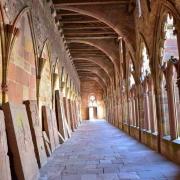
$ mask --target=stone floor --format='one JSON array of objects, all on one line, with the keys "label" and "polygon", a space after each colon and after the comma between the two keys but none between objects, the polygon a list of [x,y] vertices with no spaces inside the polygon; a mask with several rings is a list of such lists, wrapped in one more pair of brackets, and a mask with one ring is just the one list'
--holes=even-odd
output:
[{"label": "stone floor", "polygon": [[40,180],[126,180],[134,180],[138,179],[145,180],[180,180],[180,167],[174,164],[163,157],[124,133],[118,129],[112,126],[105,121],[101,120],[96,121],[91,121],[83,122],[82,124],[69,140],[58,148],[53,154],[46,165],[41,169],[40,174]]}]

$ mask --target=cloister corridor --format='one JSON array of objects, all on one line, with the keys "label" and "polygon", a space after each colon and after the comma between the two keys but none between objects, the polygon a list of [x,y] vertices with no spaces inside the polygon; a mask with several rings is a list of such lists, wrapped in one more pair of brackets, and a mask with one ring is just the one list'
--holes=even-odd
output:
[{"label": "cloister corridor", "polygon": [[0,180],[180,180],[180,0],[0,0]]},{"label": "cloister corridor", "polygon": [[95,120],[91,121],[84,121],[68,141],[63,144],[57,149],[51,157],[48,162],[40,171],[40,180],[139,180],[180,180],[180,167],[177,165],[169,161],[162,156],[139,142],[126,134],[120,130],[111,125],[107,122],[103,120]]}]

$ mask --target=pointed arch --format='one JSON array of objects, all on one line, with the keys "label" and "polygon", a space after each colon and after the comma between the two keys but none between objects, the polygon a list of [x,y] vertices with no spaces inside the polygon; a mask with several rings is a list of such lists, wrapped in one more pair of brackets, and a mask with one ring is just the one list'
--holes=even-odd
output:
[{"label": "pointed arch", "polygon": [[[109,7],[105,8],[105,6],[103,7],[86,6],[81,6],[65,5],[61,5],[63,6],[58,6],[59,9],[72,11],[84,15],[92,17],[104,23],[113,29],[119,36],[123,37],[125,41],[126,41],[129,48],[132,53],[135,54],[135,39],[129,35],[135,33],[133,28],[130,28],[127,23],[125,24],[122,22],[120,21],[123,21],[122,17],[127,17],[132,24],[134,23],[133,19],[131,16],[124,14],[123,10],[121,13],[117,14],[116,13],[117,17],[113,17],[114,14],[110,15],[107,14],[107,11],[109,14]],[[105,12],[103,9],[104,7],[106,10]],[[121,12],[118,10],[114,12]],[[115,9],[119,7],[117,6],[116,6]],[[124,30],[127,29],[129,30]],[[129,33],[130,32],[132,33]]]},{"label": "pointed arch", "polygon": [[140,69],[139,67],[140,73],[140,77],[141,81],[143,81],[147,75],[151,73],[150,63],[150,59],[149,50],[146,42],[143,36],[141,34],[140,43],[139,55],[140,59]]},{"label": "pointed arch", "polygon": [[53,71],[52,77],[53,75],[52,79],[53,77],[53,90],[60,90],[60,79],[59,64],[59,59],[57,58],[52,71]]},{"label": "pointed arch", "polygon": [[[179,137],[179,132],[178,127],[180,123],[179,115],[179,102],[180,86],[179,82],[180,62],[180,42],[179,44],[180,37],[179,33],[180,31],[179,27],[180,23],[180,15],[176,8],[169,2],[166,3],[161,3],[159,14],[159,19],[157,19],[157,27],[156,25],[157,36],[155,40],[157,52],[155,58],[155,62],[154,62],[156,69],[157,76],[156,79],[156,84],[160,84],[162,87],[163,78],[165,82],[166,80],[165,90],[161,92],[162,99],[165,99],[161,106],[162,110],[162,114],[161,114],[163,122],[161,123],[163,124],[162,128],[162,132],[164,136],[169,136],[170,139],[175,139]],[[163,109],[169,109],[166,111]]]},{"label": "pointed arch", "polygon": [[50,60],[51,56],[50,55],[50,50],[48,41],[47,39],[44,43],[43,48],[41,52],[41,56],[39,60],[39,61],[43,61],[43,66],[39,66],[39,71],[41,72],[39,81],[38,96],[38,103],[39,107],[40,117],[42,117],[41,109],[43,105],[51,107],[52,109],[52,76]]},{"label": "pointed arch", "polygon": [[107,40],[100,40],[102,41],[98,40],[99,41],[93,40],[70,40],[71,43],[77,43],[86,44],[94,47],[101,51],[102,51],[102,53],[106,55],[107,58],[111,61],[114,66],[115,71],[118,73],[119,73],[118,66],[119,68],[119,61],[118,52],[116,53],[112,51],[109,47],[109,43],[110,44],[111,43],[111,44],[113,47],[115,51],[116,47],[113,42],[108,43],[110,42],[107,42]]},{"label": "pointed arch", "polygon": [[6,55],[7,59],[3,60],[5,61],[4,66],[5,71],[4,73],[7,83],[8,87],[7,96],[8,100],[18,103],[20,103],[24,100],[36,100],[37,96],[36,91],[36,53],[35,40],[33,34],[33,26],[31,20],[31,14],[29,10],[29,7],[24,7],[20,12],[15,19],[12,25],[9,25],[12,34],[9,35],[11,40],[7,46]]}]

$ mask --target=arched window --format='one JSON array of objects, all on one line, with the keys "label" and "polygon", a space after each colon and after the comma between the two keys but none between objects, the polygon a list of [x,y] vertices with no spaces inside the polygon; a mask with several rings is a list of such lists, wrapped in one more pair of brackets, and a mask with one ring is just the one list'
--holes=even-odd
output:
[{"label": "arched window", "polygon": [[[170,116],[170,114],[166,114],[166,119],[164,118],[166,120],[163,120],[164,124],[164,135],[171,135],[171,138],[174,139],[178,137],[179,139],[180,135],[180,104],[179,89],[178,84],[179,78],[178,73],[177,66],[179,66],[179,54],[177,33],[175,25],[175,20],[173,16],[169,13],[165,16],[162,28],[162,32],[163,36],[162,35],[161,52],[161,60],[160,64],[164,66],[165,71],[167,71],[165,78],[166,78],[166,82],[168,87],[169,94],[168,92],[169,97],[167,101],[169,100],[168,104],[172,104],[172,110],[173,108],[172,114],[174,111],[174,116]],[[167,106],[166,109],[168,108]],[[168,116],[168,121],[167,119]],[[168,123],[166,122],[169,121]]]},{"label": "arched window", "polygon": [[141,74],[141,80],[143,81],[148,74],[150,74],[149,58],[147,51],[147,49],[144,43],[142,43],[142,55],[141,53],[142,57],[142,61]]},{"label": "arched window", "polygon": [[134,72],[134,70],[132,62],[130,62],[129,69],[130,72],[129,77],[129,86],[130,90],[135,83],[134,77],[132,73]]},{"label": "arched window", "polygon": [[97,107],[97,102],[95,96],[93,96],[93,95],[89,97],[89,107]]},{"label": "arched window", "polygon": [[[149,85],[147,84],[149,83],[148,80],[151,76],[150,63],[148,52],[146,46],[144,42],[142,42],[141,45],[141,60],[142,64],[141,69],[141,81],[142,85],[141,92],[141,106],[142,106],[141,110],[142,128],[146,130],[151,131],[151,126],[154,122],[154,121],[150,115],[150,110],[152,109],[151,97],[150,96],[151,89]],[[154,111],[151,112],[152,113],[154,114]]]},{"label": "arched window", "polygon": [[128,99],[129,107],[129,121],[131,126],[134,126],[135,124],[135,119],[136,119],[134,111],[135,105],[134,89],[133,86],[135,85],[135,81],[132,73],[134,72],[133,64],[131,58],[129,60],[129,68],[128,77],[128,81],[129,97],[129,101]]},{"label": "arched window", "polygon": [[161,82],[162,103],[162,113],[163,129],[163,135],[167,136],[170,135],[170,127],[169,114],[168,99],[166,84],[166,80],[164,76],[164,74]]},{"label": "arched window", "polygon": [[178,45],[177,36],[174,24],[174,17],[169,14],[167,14],[167,15],[164,22],[163,33],[164,42],[163,46],[161,50],[162,55],[162,65],[165,62],[169,61],[176,62],[179,58]]}]

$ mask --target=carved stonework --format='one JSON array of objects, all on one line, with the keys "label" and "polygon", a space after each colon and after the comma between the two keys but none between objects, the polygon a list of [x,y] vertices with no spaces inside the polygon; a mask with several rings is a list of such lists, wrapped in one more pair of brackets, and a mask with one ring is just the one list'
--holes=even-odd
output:
[{"label": "carved stonework", "polygon": [[51,111],[49,107],[45,106],[42,106],[42,110],[43,114],[42,113],[43,117],[43,127],[47,135],[50,142],[51,151],[53,152],[55,149],[56,148],[54,136],[53,127],[51,115]]},{"label": "carved stonework", "polygon": [[[55,92],[55,99],[56,115],[57,119],[58,129],[60,133],[63,137],[66,140],[68,137],[65,125],[64,109],[63,102],[63,98],[61,93],[60,95],[60,93],[57,89]],[[63,143],[62,141],[61,143]]]},{"label": "carved stonework", "polygon": [[[26,180],[37,180],[38,176],[38,167],[35,155],[33,143],[31,133],[28,119],[25,106],[11,103],[7,103],[3,105],[3,110],[6,118],[5,119],[7,131],[7,135],[9,144],[9,147],[13,157],[13,165],[15,169],[15,173],[17,177],[17,179]],[[28,161],[28,166],[27,164]]]},{"label": "carved stonework", "polygon": [[36,157],[39,167],[41,167],[47,162],[47,158],[45,149],[44,144],[42,130],[40,122],[38,109],[37,104],[37,102],[32,100],[33,101],[25,101],[24,104],[26,105],[27,115],[28,113],[28,118],[30,126],[34,146]]}]

